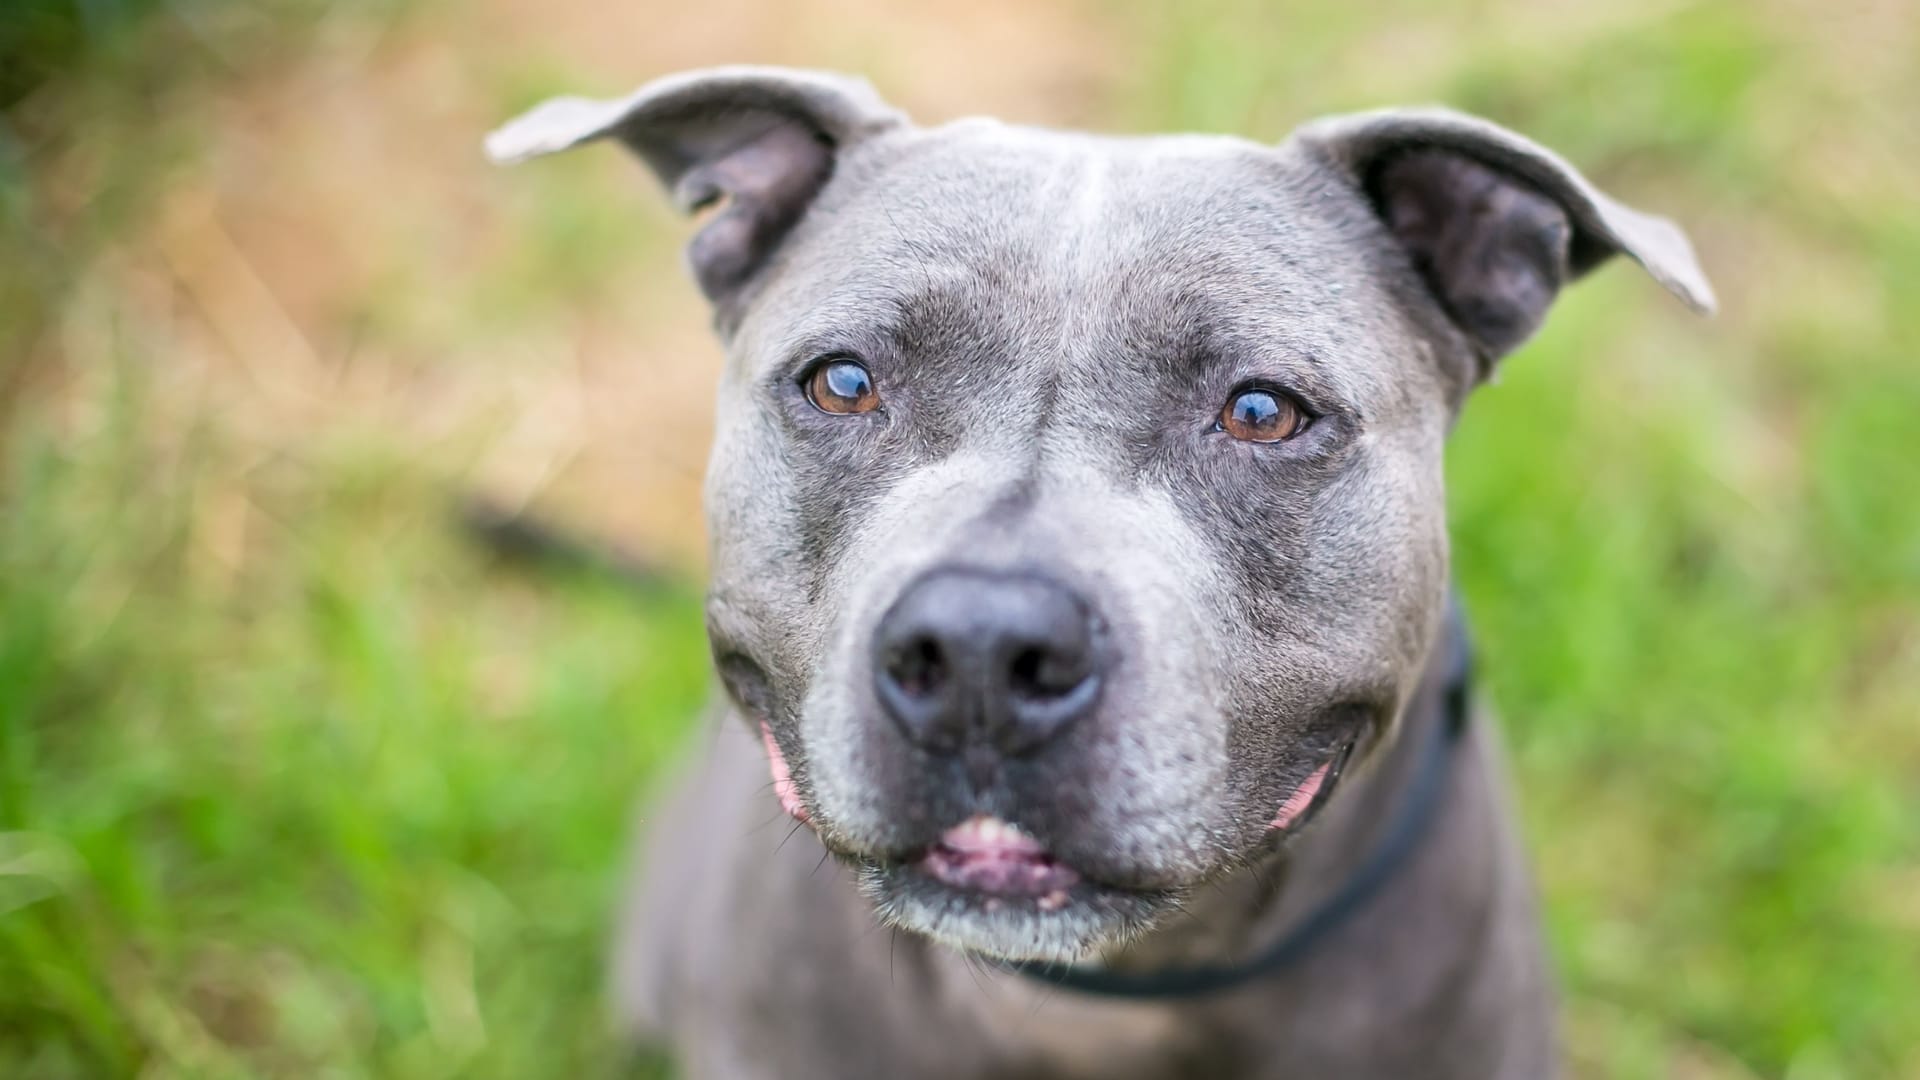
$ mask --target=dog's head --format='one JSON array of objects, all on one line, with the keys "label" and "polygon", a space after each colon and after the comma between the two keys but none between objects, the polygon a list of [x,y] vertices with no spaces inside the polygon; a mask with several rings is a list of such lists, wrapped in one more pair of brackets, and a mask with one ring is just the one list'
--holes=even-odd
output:
[{"label": "dog's head", "polygon": [[553,101],[493,136],[494,156],[513,160],[612,136],[645,160],[685,208],[708,211],[688,256],[728,350],[707,496],[713,573],[708,627],[727,691],[763,733],[782,800],[855,864],[883,913],[898,924],[995,957],[1061,959],[1083,956],[1149,925],[1192,888],[1273,849],[1333,791],[1341,766],[1391,740],[1441,619],[1447,576],[1440,447],[1463,396],[1536,328],[1560,287],[1620,251],[1698,310],[1712,295],[1678,230],[1612,202],[1551,153],[1490,124],[1445,111],[1386,112],[1319,121],[1275,147],[1226,137],[1103,138],[967,120],[923,130],[853,80],[806,72],[735,67],[664,79],[619,102]]}]

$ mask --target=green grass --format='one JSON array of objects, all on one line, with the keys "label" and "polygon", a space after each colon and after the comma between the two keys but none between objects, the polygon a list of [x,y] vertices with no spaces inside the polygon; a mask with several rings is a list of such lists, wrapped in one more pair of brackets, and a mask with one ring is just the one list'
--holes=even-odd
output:
[{"label": "green grass", "polygon": [[592,580],[528,580],[478,559],[452,530],[443,492],[420,486],[400,459],[300,462],[249,490],[265,533],[241,572],[195,558],[185,510],[204,497],[213,445],[187,451],[155,478],[145,424],[127,414],[101,418],[113,432],[79,447],[17,437],[10,448],[9,512],[0,526],[0,957],[0,1076],[127,1075],[152,1062],[188,1075],[310,1074],[371,1068],[385,1075],[548,1075],[611,1062],[596,1001],[599,942],[638,789],[698,709],[706,687],[697,600],[690,591],[632,598]]},{"label": "green grass", "polygon": [[130,1075],[148,1066],[179,1075],[546,1075],[612,1069],[598,997],[600,944],[636,796],[701,705],[706,679],[697,599],[689,589],[636,599],[591,580],[531,580],[477,558],[453,530],[444,492],[377,451],[268,466],[246,491],[260,532],[240,569],[197,555],[189,510],[212,491],[222,447],[202,442],[156,463],[157,433],[137,415],[145,376],[129,361],[109,376],[121,398],[95,438],[55,441],[18,433],[8,446],[8,512],[0,521],[0,1076]]},{"label": "green grass", "polygon": [[[401,426],[344,416],[263,439],[252,389],[194,366],[188,333],[132,300],[120,264],[160,193],[221,135],[211,114],[191,108],[304,48],[312,17],[295,9],[233,29],[116,31],[110,57],[79,57],[0,134],[0,986],[0,1076],[540,1076],[618,1072],[600,995],[605,930],[638,797],[667,771],[708,687],[695,587],[636,597],[595,578],[535,576],[487,561],[451,527],[450,495],[468,480],[474,437],[424,442]],[[1687,221],[1723,291],[1723,317],[1697,323],[1629,266],[1611,265],[1567,295],[1543,333],[1466,410],[1449,459],[1457,567],[1482,652],[1486,695],[1505,719],[1562,984],[1577,1075],[1595,1077],[1896,1077],[1920,1075],[1920,445],[1919,140],[1895,105],[1920,91],[1912,62],[1875,62],[1875,35],[1849,22],[1793,24],[1732,0],[1593,14],[1574,28],[1518,5],[1357,3],[1313,17],[1249,1],[1118,7],[1108,113],[1116,128],[1203,127],[1275,135],[1308,114],[1398,100],[1447,100],[1508,122],[1563,150],[1618,196]],[[619,301],[595,282],[668,262],[678,234],[590,164],[528,177],[513,203],[515,241],[450,281],[401,262],[338,316],[379,345],[401,340],[444,366],[482,340]],[[483,90],[489,112],[565,64],[532,54]],[[429,5],[414,15],[430,34],[450,12]]]}]

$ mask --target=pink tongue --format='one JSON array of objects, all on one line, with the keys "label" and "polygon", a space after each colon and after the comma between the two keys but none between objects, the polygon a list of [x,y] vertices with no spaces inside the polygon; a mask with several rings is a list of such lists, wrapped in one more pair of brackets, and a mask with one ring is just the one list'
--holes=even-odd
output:
[{"label": "pink tongue", "polygon": [[1277,830],[1289,828],[1308,810],[1326,780],[1330,765],[1322,764],[1284,801],[1269,828]]},{"label": "pink tongue", "polygon": [[769,761],[774,790],[784,811],[802,823],[810,823],[810,816],[800,799],[788,765],[768,726],[763,721],[761,728],[763,742]]}]

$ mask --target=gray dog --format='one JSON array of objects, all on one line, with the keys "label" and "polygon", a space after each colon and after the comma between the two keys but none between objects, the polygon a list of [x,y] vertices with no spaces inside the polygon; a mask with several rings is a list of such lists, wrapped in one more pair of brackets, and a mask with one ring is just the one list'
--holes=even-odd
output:
[{"label": "gray dog", "polygon": [[[706,498],[713,559],[707,629],[729,705],[709,756],[650,827],[647,870],[621,938],[617,978],[624,1015],[700,1077],[1542,1077],[1554,1071],[1553,1008],[1525,864],[1505,801],[1498,741],[1483,717],[1468,722],[1448,585],[1441,446],[1465,396],[1537,328],[1560,287],[1620,251],[1696,310],[1710,311],[1713,295],[1679,230],[1610,200],[1554,154],[1491,124],[1443,110],[1391,111],[1317,121],[1276,147],[1220,136],[1108,138],[971,120],[920,129],[858,79],[774,68],[725,68],[662,79],[620,102],[550,101],[489,139],[496,160],[519,160],[611,136],[641,157],[685,209],[708,212],[687,255],[728,352]],[[819,843],[769,825],[783,811]]]}]

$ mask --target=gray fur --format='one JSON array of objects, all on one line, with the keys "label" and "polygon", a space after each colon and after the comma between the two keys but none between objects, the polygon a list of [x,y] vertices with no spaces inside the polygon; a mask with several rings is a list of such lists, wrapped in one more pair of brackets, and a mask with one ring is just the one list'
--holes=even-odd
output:
[{"label": "gray fur", "polygon": [[[1551,1071],[1551,1012],[1530,895],[1488,724],[1477,725],[1431,840],[1390,890],[1293,972],[1200,1003],[1127,1005],[1057,993],[980,965],[979,956],[1141,967],[1243,957],[1344,878],[1393,806],[1416,727],[1436,722],[1434,663],[1448,588],[1441,445],[1466,391],[1536,326],[1558,287],[1620,250],[1699,310],[1712,296],[1678,229],[1612,202],[1550,153],[1487,123],[1433,109],[1321,120],[1276,147],[1220,136],[1109,138],[967,120],[923,130],[851,79],[775,69],[722,69],[661,80],[620,103],[553,103],[495,134],[489,151],[513,160],[617,135],[690,203],[722,194],[752,220],[709,222],[689,252],[728,350],[706,496],[713,550],[708,625],[728,700],[711,755],[650,831],[648,874],[624,925],[618,960],[623,1018],[674,1046],[691,1076],[1540,1076]],[[1096,711],[1034,757],[1005,760],[984,785],[902,738],[876,708],[868,656],[875,625],[907,581],[947,565],[1046,576],[1094,599],[1117,656]],[[914,885],[897,866],[952,824],[979,812],[1013,820],[1107,891],[1058,910],[984,909]],[[1219,408],[1249,379],[1286,388],[1318,416],[1298,439],[1256,446],[1212,430]],[[799,381],[814,358],[858,354],[882,391],[879,412],[830,416],[807,403]],[[1323,814],[1290,840],[1268,830],[1278,804],[1345,739],[1359,750]],[[764,721],[780,744],[818,837],[785,835],[755,732]]]}]

